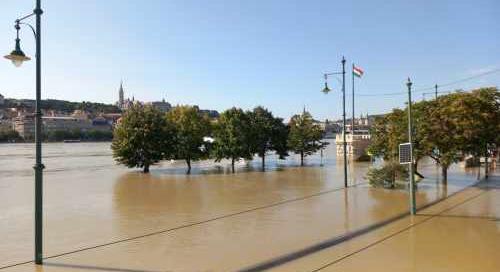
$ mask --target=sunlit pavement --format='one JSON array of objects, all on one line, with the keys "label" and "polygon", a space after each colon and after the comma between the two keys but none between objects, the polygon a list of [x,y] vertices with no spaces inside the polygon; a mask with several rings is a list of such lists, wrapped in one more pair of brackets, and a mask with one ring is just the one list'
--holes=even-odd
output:
[{"label": "sunlit pavement", "polygon": [[[412,217],[407,216],[381,227],[318,251],[313,250],[306,255],[273,265],[273,262],[324,242],[390,219],[407,212],[408,199],[405,191],[376,189],[361,185],[347,189],[329,190],[255,209],[203,221],[189,225],[182,225],[133,237],[70,252],[64,252],[59,256],[48,256],[43,267],[36,267],[31,263],[12,266],[1,271],[226,271],[251,270],[260,266],[282,271],[360,271],[368,269],[372,271],[471,271],[498,271],[500,265],[497,257],[500,247],[500,227],[497,220],[500,216],[500,197],[498,176],[489,180],[490,187],[471,187],[445,200],[420,211],[418,216]],[[419,206],[434,202],[442,197],[461,190],[463,186],[455,186],[451,181],[447,187],[421,184],[417,194]]]}]

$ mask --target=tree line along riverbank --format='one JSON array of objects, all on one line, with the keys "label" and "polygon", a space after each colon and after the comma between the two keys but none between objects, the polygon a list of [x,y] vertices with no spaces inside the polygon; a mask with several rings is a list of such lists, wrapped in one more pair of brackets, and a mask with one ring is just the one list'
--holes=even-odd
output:
[{"label": "tree line along riverbank", "polygon": [[263,169],[265,165],[265,154],[273,150],[282,160],[287,156],[289,151],[300,155],[302,166],[305,157],[325,147],[327,143],[322,141],[323,131],[319,125],[315,123],[310,113],[305,111],[292,117],[289,123],[285,124],[282,118],[276,117],[269,111],[262,107],[257,107],[250,111],[245,111],[239,108],[234,107],[225,111],[216,119],[210,119],[196,107],[188,106],[177,106],[165,114],[150,106],[136,105],[126,111],[115,129],[112,145],[113,155],[116,161],[128,167],[135,167],[142,168],[144,172],[149,172],[149,167],[161,160],[185,160],[188,174],[191,170],[191,162],[203,159],[213,159],[217,161],[224,159],[230,159],[233,173],[235,162],[241,159],[251,160],[256,155],[260,156]]},{"label": "tree line along riverbank", "polygon": [[[188,106],[179,106],[164,114],[152,107],[141,105],[135,105],[127,111],[115,129],[112,145],[113,156],[117,162],[126,166],[142,168],[144,172],[149,172],[149,167],[161,160],[185,160],[188,173],[190,173],[192,161],[211,158],[217,161],[229,159],[234,173],[234,163],[240,159],[252,160],[255,154],[260,157],[264,169],[266,152],[273,151],[283,159],[291,152],[301,155],[301,166],[305,157],[323,149],[327,143],[322,141],[323,131],[313,120],[312,116],[306,111],[295,115],[285,124],[282,118],[276,117],[269,111],[261,106],[249,111],[234,107],[225,111],[216,119],[210,119],[196,108]],[[446,181],[448,168],[452,164],[465,159],[469,156],[487,158],[496,156],[500,141],[500,94],[496,87],[473,90],[469,92],[459,91],[427,101],[413,102],[413,132],[414,168],[419,176],[418,163],[423,157],[430,157],[441,167],[443,180]],[[408,109],[397,109],[376,119],[370,130],[371,143],[368,149],[370,156],[383,158],[385,165],[368,175],[374,185],[387,185],[393,188],[397,179],[407,180],[408,174],[398,162],[399,154],[399,144],[407,142],[408,136]]]}]

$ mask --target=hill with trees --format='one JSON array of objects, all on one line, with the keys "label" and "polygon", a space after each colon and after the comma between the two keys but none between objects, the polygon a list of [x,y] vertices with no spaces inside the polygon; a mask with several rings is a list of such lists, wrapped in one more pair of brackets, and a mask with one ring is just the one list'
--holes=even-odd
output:
[{"label": "hill with trees", "polygon": [[[41,109],[46,110],[52,110],[62,112],[70,113],[76,110],[83,110],[92,113],[96,114],[101,113],[120,113],[121,111],[117,106],[109,104],[92,102],[82,101],[84,102],[74,102],[63,100],[51,99],[41,100]],[[33,111],[35,106],[35,100],[27,99],[5,99],[4,108],[12,108],[25,109],[29,111]]]}]

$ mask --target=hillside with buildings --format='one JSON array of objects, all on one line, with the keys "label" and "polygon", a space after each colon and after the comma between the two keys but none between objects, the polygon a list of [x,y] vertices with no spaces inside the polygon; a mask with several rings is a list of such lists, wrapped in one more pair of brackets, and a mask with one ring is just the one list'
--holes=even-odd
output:
[{"label": "hillside with buildings", "polygon": [[[130,98],[125,98],[125,91],[121,82],[118,92],[118,101],[114,104],[97,103],[85,101],[81,102],[74,102],[62,100],[50,99],[42,100],[40,105],[42,113],[42,120],[44,139],[50,141],[75,140],[110,140],[112,137],[112,132],[114,127],[125,111],[134,104],[146,105],[150,105],[158,109],[163,112],[167,112],[171,110],[173,106],[164,99],[160,101],[145,102],[137,100],[134,97]],[[35,132],[35,101],[31,99],[14,99],[6,98],[0,93],[0,142],[11,141],[33,141]],[[217,118],[220,114],[214,110],[199,110],[212,118]]]},{"label": "hillside with buildings", "polygon": [[[51,141],[74,140],[111,140],[114,127],[125,111],[135,104],[152,106],[163,112],[169,112],[174,106],[165,100],[146,102],[137,100],[134,96],[126,97],[122,81],[117,91],[118,97],[117,102],[110,104],[83,101],[79,102],[51,99],[41,101],[42,120],[45,140]],[[0,94],[0,142],[11,141],[33,141],[35,128],[35,101],[31,99],[9,99]],[[313,121],[323,129],[325,138],[335,138],[342,130],[342,120],[330,120],[320,121]],[[354,119],[354,124],[356,128],[356,134],[367,134],[372,122],[379,115],[370,115],[366,114]],[[219,118],[219,112],[215,110],[199,110],[211,118]],[[349,134],[353,123],[350,119],[346,119],[346,130]]]}]

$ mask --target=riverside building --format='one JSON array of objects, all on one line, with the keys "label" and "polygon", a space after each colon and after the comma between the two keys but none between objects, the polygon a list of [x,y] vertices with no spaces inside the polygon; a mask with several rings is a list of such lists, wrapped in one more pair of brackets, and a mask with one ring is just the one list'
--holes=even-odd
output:
[{"label": "riverside building", "polygon": [[[346,149],[347,155],[350,159],[355,160],[363,160],[367,159],[367,149],[371,142],[371,136],[369,131],[374,120],[375,116],[369,116],[368,114],[365,116],[361,115],[360,118],[355,118],[354,123],[355,129],[352,129],[352,122],[346,122]],[[343,142],[343,133],[342,129],[339,134],[338,132],[335,137],[336,149],[337,156],[342,157],[344,153]]]},{"label": "riverside building", "polygon": [[[85,114],[79,113],[71,116],[42,116],[42,125],[44,133],[50,133],[56,131],[65,131],[69,132],[76,131],[81,131],[83,132],[91,130],[108,131],[112,131],[112,125],[103,117],[97,117],[93,119],[88,118]],[[34,114],[23,114],[13,119],[13,127],[24,140],[34,140],[35,128]]]}]

